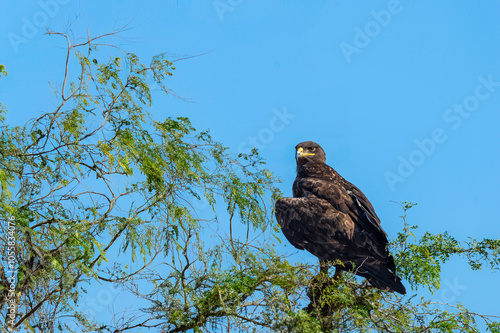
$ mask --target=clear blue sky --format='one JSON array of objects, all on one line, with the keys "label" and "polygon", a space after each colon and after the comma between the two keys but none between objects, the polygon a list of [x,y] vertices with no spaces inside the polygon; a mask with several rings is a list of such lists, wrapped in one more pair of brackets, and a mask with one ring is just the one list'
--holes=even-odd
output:
[{"label": "clear blue sky", "polygon": [[[9,109],[8,121],[19,124],[54,107],[48,83],[61,83],[64,40],[43,35],[44,26],[63,32],[69,25],[76,37],[106,33],[128,23],[130,30],[121,35],[126,38],[112,41],[146,59],[160,52],[169,52],[173,58],[208,53],[179,63],[168,86],[191,103],[172,98],[161,101],[156,108],[158,116],[180,115],[189,116],[199,130],[209,128],[216,139],[225,143],[236,153],[257,146],[268,162],[268,168],[283,178],[282,191],[289,196],[295,175],[294,146],[301,141],[312,140],[322,145],[327,154],[327,162],[346,178],[362,189],[374,205],[385,229],[392,237],[401,227],[400,208],[390,200],[418,202],[409,213],[409,222],[435,233],[448,231],[459,239],[499,237],[500,177],[500,2],[487,0],[466,1],[448,0],[321,1],[231,0],[209,1],[43,1],[3,2],[1,12],[0,63],[6,66],[9,76],[0,81],[0,99]],[[475,311],[499,315],[500,275],[489,270],[470,273],[464,260],[453,260],[443,271],[443,289],[434,295],[435,300],[463,303]]]}]

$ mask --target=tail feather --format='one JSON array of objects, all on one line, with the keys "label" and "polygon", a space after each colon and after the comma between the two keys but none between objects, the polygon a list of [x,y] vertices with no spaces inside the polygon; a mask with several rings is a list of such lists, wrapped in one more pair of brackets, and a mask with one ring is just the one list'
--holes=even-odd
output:
[{"label": "tail feather", "polygon": [[379,289],[387,291],[392,291],[397,292],[401,294],[406,294],[406,290],[399,277],[397,276],[381,263],[377,261],[371,262],[366,262],[356,268],[354,273],[361,276],[366,278],[370,284]]}]

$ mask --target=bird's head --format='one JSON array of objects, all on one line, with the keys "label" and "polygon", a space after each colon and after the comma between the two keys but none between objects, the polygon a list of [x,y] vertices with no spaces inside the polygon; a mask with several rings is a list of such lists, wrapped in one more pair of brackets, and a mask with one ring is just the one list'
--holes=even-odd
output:
[{"label": "bird's head", "polygon": [[296,161],[298,166],[302,165],[310,161],[321,163],[325,163],[326,159],[326,155],[324,151],[319,144],[311,141],[307,141],[298,144],[295,148],[296,150]]}]

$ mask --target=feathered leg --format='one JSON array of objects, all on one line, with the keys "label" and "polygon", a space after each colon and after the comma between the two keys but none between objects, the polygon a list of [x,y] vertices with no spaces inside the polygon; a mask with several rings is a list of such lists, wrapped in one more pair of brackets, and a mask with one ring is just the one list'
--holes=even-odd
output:
[{"label": "feathered leg", "polygon": [[343,271],[343,270],[338,267],[336,267],[336,269],[335,273],[333,277],[333,279],[340,279],[342,277]]}]

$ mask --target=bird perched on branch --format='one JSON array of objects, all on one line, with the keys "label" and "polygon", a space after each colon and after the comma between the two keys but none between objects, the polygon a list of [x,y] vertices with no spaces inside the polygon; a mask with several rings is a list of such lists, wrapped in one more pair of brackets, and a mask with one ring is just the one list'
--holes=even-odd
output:
[{"label": "bird perched on branch", "polygon": [[285,236],[292,245],[299,249],[308,251],[319,258],[321,271],[326,273],[333,262],[336,269],[335,275],[348,271],[367,279],[370,284],[379,289],[405,294],[406,290],[396,272],[394,260],[387,248],[388,240],[372,205],[361,191],[354,185],[347,181],[332,168],[325,163],[326,157],[324,150],[315,142],[307,141],[299,144],[295,147],[296,151],[297,175],[293,185],[293,198],[283,198],[277,201],[275,208],[277,220]]}]

